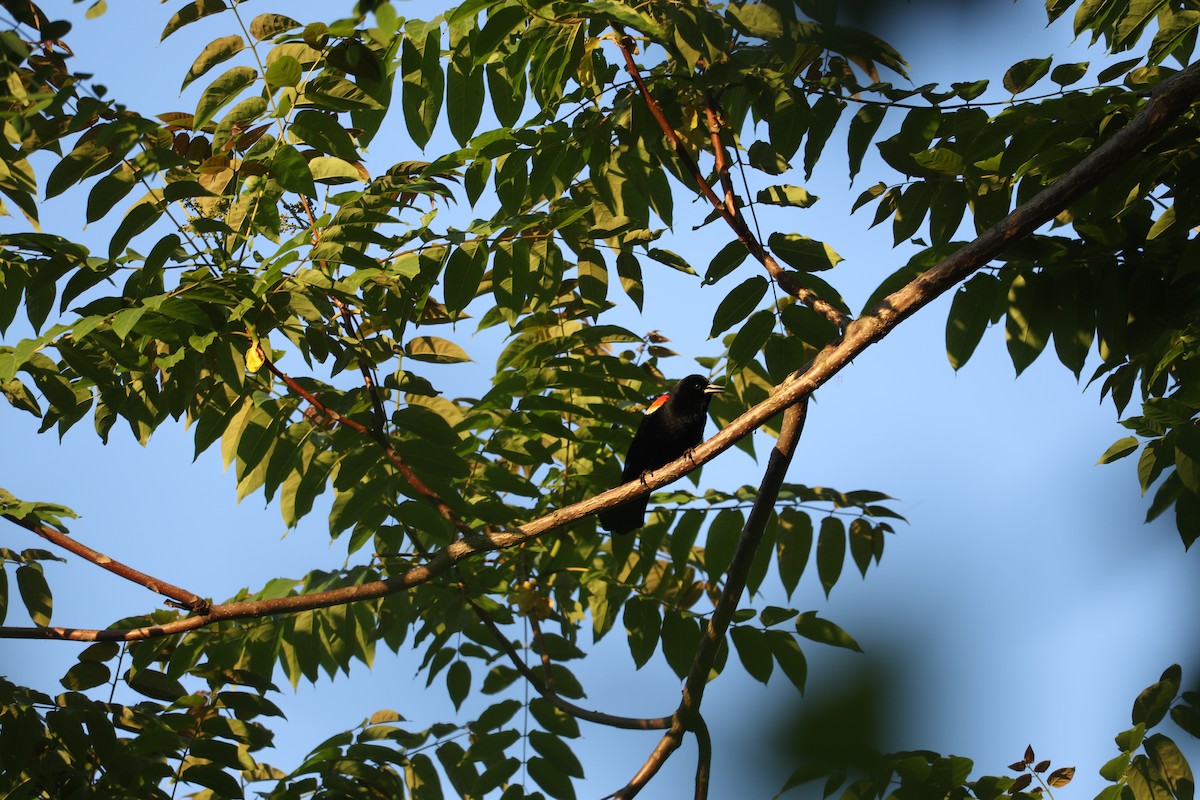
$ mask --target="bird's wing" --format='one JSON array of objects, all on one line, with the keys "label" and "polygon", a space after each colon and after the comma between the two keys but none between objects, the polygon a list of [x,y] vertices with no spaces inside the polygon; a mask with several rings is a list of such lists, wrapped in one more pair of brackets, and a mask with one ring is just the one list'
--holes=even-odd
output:
[{"label": "bird's wing", "polygon": [[626,482],[641,475],[645,471],[656,468],[666,462],[658,460],[661,455],[657,452],[661,449],[660,432],[663,426],[663,416],[651,412],[660,408],[662,403],[656,401],[642,418],[628,450],[622,474],[622,481]]}]

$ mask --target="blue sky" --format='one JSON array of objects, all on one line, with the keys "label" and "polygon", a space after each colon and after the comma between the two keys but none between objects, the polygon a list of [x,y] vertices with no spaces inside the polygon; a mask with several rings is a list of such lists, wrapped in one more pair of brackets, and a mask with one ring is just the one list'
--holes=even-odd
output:
[{"label": "blue sky", "polygon": [[[1113,412],[1047,353],[1016,380],[999,330],[990,330],[970,363],[956,375],[945,359],[943,334],[949,297],[920,312],[820,391],[788,480],[843,489],[872,488],[890,493],[910,523],[889,539],[883,563],[863,581],[848,570],[827,601],[810,570],[791,606],[837,621],[860,641],[866,656],[809,646],[809,705],[837,693],[839,678],[881,663],[891,670],[890,693],[880,700],[883,749],[927,748],[974,758],[979,773],[998,774],[1032,742],[1040,757],[1080,768],[1076,780],[1057,797],[1092,797],[1102,784],[1095,771],[1116,751],[1111,737],[1128,726],[1131,700],[1176,660],[1194,686],[1197,644],[1187,617],[1197,601],[1194,556],[1185,554],[1170,521],[1142,525],[1147,504],[1138,491],[1133,460],[1099,468],[1095,459],[1123,432]],[[57,447],[52,436],[36,437],[36,420],[8,408],[0,410],[0,441],[9,457],[0,484],[22,498],[61,501],[83,515],[71,529],[82,541],[127,563],[218,599],[276,577],[344,564],[344,544],[330,541],[320,512],[285,532],[277,510],[252,497],[235,506],[234,482],[213,451],[192,462],[191,436],[179,428],[162,428],[144,450],[119,428],[104,448],[83,422]],[[914,83],[991,77],[994,87],[1011,63],[1054,53],[1057,63],[1101,59],[1070,38],[1069,18],[1046,29],[1042,3],[991,4],[986,22],[916,4],[885,35],[910,62]],[[193,57],[208,40],[231,32],[224,21],[206,20],[156,46],[160,29],[177,5],[141,5],[78,23],[70,38],[78,70],[93,71],[115,96],[146,113],[191,109],[200,86],[179,99],[177,87]],[[450,703],[414,677],[418,659],[380,651],[374,670],[284,693],[289,723],[277,730],[277,766],[292,767],[333,729],[348,728],[379,708],[396,708],[417,725],[456,718]],[[866,232],[870,213],[847,216],[852,199],[881,173],[870,160],[850,190],[835,140],[806,188],[823,199],[783,224],[831,243],[847,261],[829,277],[857,310],[877,283],[907,261],[911,248],[892,249],[889,226]],[[761,687],[731,663],[708,692],[705,709],[716,747],[713,796],[771,796],[787,775],[758,743],[760,721],[794,713],[784,686]],[[678,701],[678,679],[655,664],[636,672],[617,631],[578,672],[593,708],[638,715],[668,714]],[[47,568],[55,596],[54,623],[92,628],[156,605],[152,595],[74,560]],[[676,292],[708,305],[719,288],[695,289],[666,269],[648,274],[646,309],[622,311],[621,323],[636,331],[661,329],[688,358],[717,352]],[[589,774],[579,796],[599,796],[620,787],[647,755],[658,736],[586,727],[577,749]],[[0,674],[52,692],[80,646],[5,642],[0,647]],[[700,266],[730,237],[712,226],[692,235],[686,193],[675,202],[679,234],[667,245]],[[58,198],[44,205],[44,229],[103,244],[115,220],[83,229],[78,199]],[[672,759],[647,796],[678,796],[691,781],[695,755],[690,743]],[[732,451],[705,469],[706,484],[733,486],[755,481],[752,462]],[[373,146],[372,163],[382,164],[417,156],[397,115]],[[491,341],[482,336],[466,343],[479,364],[453,368],[464,385],[487,381]],[[11,525],[0,529],[0,545],[20,549],[42,544]],[[431,17],[441,4],[398,3],[401,14]],[[695,366],[682,358],[673,369],[684,375]],[[461,720],[483,706],[472,697]],[[10,609],[8,624],[22,624],[21,614]],[[0,232],[23,224],[5,217]],[[14,326],[5,343],[28,333]]]}]

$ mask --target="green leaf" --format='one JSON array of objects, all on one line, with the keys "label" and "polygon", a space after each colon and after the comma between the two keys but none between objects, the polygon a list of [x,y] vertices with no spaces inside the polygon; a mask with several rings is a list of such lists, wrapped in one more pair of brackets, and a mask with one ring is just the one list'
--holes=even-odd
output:
[{"label": "green leaf", "polygon": [[957,290],[953,298],[946,326],[946,341],[947,355],[951,365],[957,372],[971,357],[989,324],[994,310],[999,300],[1002,287],[998,279],[987,273],[978,273]]},{"label": "green leaf", "polygon": [[470,693],[471,679],[471,670],[465,661],[458,659],[451,664],[446,674],[446,685],[449,696],[456,710],[460,708],[463,701]]},{"label": "green leaf", "polygon": [[451,341],[433,336],[418,336],[409,341],[404,350],[405,355],[416,360],[432,363],[445,364],[468,362],[472,360],[460,346]]},{"label": "green leaf", "polygon": [[813,541],[813,525],[808,515],[790,510],[784,510],[779,517],[780,532],[777,538],[778,564],[780,577],[790,599],[797,586],[809,559]]},{"label": "green leaf", "polygon": [[772,653],[769,640],[762,630],[745,626],[735,626],[730,629],[730,640],[749,676],[765,684],[769,681],[773,668]]},{"label": "green leaf", "polygon": [[770,144],[780,156],[786,160],[790,160],[798,150],[808,127],[809,106],[804,95],[792,87],[779,92],[776,96],[775,105],[769,118],[769,128]]},{"label": "green leaf", "polygon": [[181,777],[182,781],[199,785],[211,790],[216,797],[231,798],[240,798],[244,797],[241,786],[235,777],[219,767],[212,764],[203,764],[193,763],[184,770]]},{"label": "green leaf", "polygon": [[864,105],[859,109],[851,120],[847,137],[849,174],[852,182],[860,170],[863,158],[885,115],[886,107],[872,103]]},{"label": "green leaf", "polygon": [[126,682],[133,690],[147,697],[165,702],[174,702],[188,693],[180,683],[163,672],[151,669],[141,669],[126,676]]},{"label": "green leaf", "polygon": [[327,73],[324,73],[308,81],[304,87],[304,98],[313,106],[337,112],[376,112],[385,110],[381,103],[353,82],[345,78]]},{"label": "green leaf", "polygon": [[843,260],[828,244],[797,234],[772,233],[768,240],[769,246],[774,255],[796,269],[807,272],[821,271],[832,268]]},{"label": "green leaf", "polygon": [[767,280],[759,275],[748,279],[728,293],[722,300],[715,311],[709,338],[712,338],[745,319],[752,313],[765,296],[769,286]]},{"label": "green leaf", "polygon": [[934,246],[947,245],[959,229],[967,207],[969,198],[965,184],[954,182],[942,187],[934,193],[930,205],[929,229],[931,242]]},{"label": "green leaf", "polygon": [[773,655],[780,668],[799,692],[803,693],[805,688],[807,675],[807,662],[802,650],[791,634],[783,631],[769,631],[768,635]]},{"label": "green leaf", "polygon": [[638,670],[645,665],[653,655],[658,646],[662,623],[659,612],[657,601],[634,599],[625,604],[623,620],[626,630],[631,655]]},{"label": "green leaf", "polygon": [[335,117],[312,110],[305,110],[297,113],[289,129],[289,137],[296,139],[323,153],[335,156],[347,162],[356,163],[360,160],[356,145],[350,135],[337,121]]},{"label": "green leaf", "polygon": [[593,247],[584,249],[578,256],[577,266],[579,291],[585,302],[594,307],[602,307],[606,300],[608,287],[608,272],[602,255],[599,250]]},{"label": "green leaf", "polygon": [[817,541],[816,556],[818,574],[827,597],[840,576],[844,562],[846,547],[846,534],[844,526],[839,517],[827,516],[822,520]]},{"label": "green leaf", "polygon": [[784,30],[784,23],[779,11],[772,6],[758,3],[731,3],[727,9],[727,18],[733,26],[739,30],[756,38],[770,40],[777,39],[783,36]]},{"label": "green leaf", "polygon": [[71,667],[60,681],[65,688],[71,691],[84,691],[109,682],[111,678],[111,671],[106,664],[94,661],[81,661]]},{"label": "green leaf", "polygon": [[929,183],[922,181],[911,185],[903,191],[897,205],[893,220],[893,232],[894,244],[898,245],[914,236],[923,223],[925,218],[929,211],[932,198],[932,190]]},{"label": "green leaf", "polygon": [[1069,368],[1079,378],[1092,347],[1096,331],[1096,313],[1095,282],[1087,269],[1076,269],[1067,271],[1055,271],[1050,274],[1052,282],[1052,294],[1054,302],[1053,321],[1053,335],[1055,350],[1061,363]]},{"label": "green leaf", "polygon": [[472,48],[472,52],[476,64],[482,64],[490,60],[497,52],[500,46],[519,25],[523,25],[528,19],[527,11],[519,5],[506,6],[497,10],[488,17]]},{"label": "green leaf", "polygon": [[759,620],[764,627],[769,627],[796,617],[799,613],[793,609],[786,609],[774,606],[766,606],[759,615]]},{"label": "green leaf", "polygon": [[301,27],[300,23],[293,19],[284,15],[275,13],[264,13],[254,17],[249,26],[249,32],[255,40],[262,41],[281,33]]},{"label": "green leaf", "polygon": [[861,648],[853,638],[836,624],[824,619],[819,618],[816,611],[810,611],[800,615],[795,624],[796,630],[799,635],[816,642],[861,652]]},{"label": "green leaf", "polygon": [[539,756],[533,756],[526,763],[526,768],[530,777],[551,797],[557,800],[575,800],[576,796],[570,777],[563,770],[560,766]]},{"label": "green leaf", "polygon": [[[786,185],[772,186],[758,192],[757,199],[759,203],[782,206],[807,208],[813,205],[819,198],[810,194],[804,188],[785,184]],[[741,250],[745,250],[744,245]]]},{"label": "green leaf", "polygon": [[1172,795],[1155,766],[1146,756],[1136,756],[1132,761],[1126,775],[1127,785],[1130,790],[1134,800],[1173,800]]},{"label": "green leaf", "polygon": [[1079,81],[1086,73],[1089,66],[1089,62],[1081,62],[1077,63],[1062,64],[1055,67],[1051,73],[1051,80],[1060,86],[1065,87],[1073,84]]},{"label": "green leaf", "polygon": [[775,316],[771,311],[764,310],[753,313],[733,338],[728,350],[728,375],[734,375],[749,366],[763,348],[770,336],[775,325]]},{"label": "green leaf", "polygon": [[748,161],[751,166],[769,175],[778,175],[788,171],[791,167],[787,160],[768,143],[756,140],[750,147],[747,156]]},{"label": "green leaf", "polygon": [[137,174],[131,170],[118,168],[102,178],[95,184],[89,194],[87,205],[86,219],[89,224],[102,218],[110,212],[117,202],[124,198],[137,183]]},{"label": "green leaf", "polygon": [[1052,62],[1052,58],[1033,58],[1020,61],[1009,68],[1003,79],[1003,85],[1006,90],[1015,95],[1029,88],[1046,75]]},{"label": "green leaf", "polygon": [[1134,437],[1124,437],[1116,442],[1108,448],[1100,458],[1097,464],[1105,464],[1110,463],[1130,455],[1138,449],[1138,440]]},{"label": "green leaf", "polygon": [[109,245],[108,258],[115,261],[122,253],[133,238],[146,230],[161,216],[163,210],[153,203],[145,202],[136,205],[131,208],[118,226]]},{"label": "green leaf", "polygon": [[748,256],[748,251],[743,243],[735,239],[723,247],[713,258],[709,265],[703,281],[703,285],[712,285],[736,269]]},{"label": "green leaf", "polygon": [[465,243],[452,251],[448,259],[443,279],[445,308],[450,312],[460,312],[475,298],[486,270],[488,255],[488,250],[484,242],[477,241]]},{"label": "green leaf", "polygon": [[522,706],[520,701],[513,699],[506,699],[490,706],[480,715],[477,721],[470,726],[473,731],[484,733],[495,730],[506,724]]},{"label": "green leaf", "polygon": [[274,89],[285,87],[292,87],[299,84],[303,76],[303,65],[294,56],[284,55],[274,60],[268,67],[265,74],[265,82]]},{"label": "green leaf", "polygon": [[312,174],[307,161],[294,146],[286,144],[280,144],[270,162],[270,168],[272,176],[283,189],[310,197],[316,197],[316,189]]},{"label": "green leaf", "polygon": [[715,581],[727,571],[738,543],[745,521],[742,511],[734,509],[724,509],[719,512],[708,529],[705,543],[704,564],[711,580]]},{"label": "green leaf", "polygon": [[133,327],[137,324],[147,311],[146,307],[140,306],[133,307],[124,309],[115,315],[111,326],[114,333],[123,341],[127,338],[128,334],[132,331]]},{"label": "green leaf", "polygon": [[669,666],[681,679],[688,675],[701,639],[701,622],[689,616],[685,616],[678,611],[668,609],[664,614],[661,637],[663,653]]},{"label": "green leaf", "polygon": [[1052,323],[1052,301],[1049,283],[1042,273],[1017,274],[1010,285],[1008,296],[1008,311],[1005,324],[1006,342],[1017,375],[1034,362],[1044,349],[1049,340]]},{"label": "green leaf", "polygon": [[214,66],[231,58],[244,49],[245,43],[241,36],[235,34],[216,39],[208,44],[194,62],[184,79],[180,90],[185,88],[192,82],[205,74]]},{"label": "green leaf", "polygon": [[87,140],[79,144],[55,166],[48,176],[45,187],[45,198],[49,199],[55,197],[101,168],[112,157],[110,151],[93,140]]},{"label": "green leaf", "polygon": [[954,150],[944,147],[936,147],[929,150],[912,154],[916,163],[927,170],[949,176],[958,176],[964,173],[966,165],[961,155]]},{"label": "green leaf", "polygon": [[1142,692],[1135,701],[1132,712],[1132,720],[1135,725],[1142,724],[1148,729],[1158,724],[1164,717],[1179,690],[1181,678],[1181,670],[1179,665],[1173,665],[1164,671],[1160,679]]},{"label": "green leaf", "polygon": [[445,81],[441,66],[440,27],[434,26],[427,31],[421,41],[415,41],[409,34],[403,38],[401,64],[403,77],[402,103],[406,125],[413,142],[422,150],[430,139],[441,112]]},{"label": "green leaf", "polygon": [[531,731],[529,735],[529,742],[536,751],[568,775],[577,778],[584,778],[584,773],[582,766],[568,745],[557,736],[540,731]]},{"label": "green leaf", "polygon": [[172,16],[166,25],[160,37],[160,41],[164,40],[173,33],[183,27],[204,17],[226,10],[226,6],[223,0],[196,0],[188,3]]},{"label": "green leaf", "polygon": [[1111,759],[1099,768],[1099,775],[1106,780],[1115,783],[1124,778],[1130,762],[1130,754],[1125,752]]},{"label": "green leaf", "polygon": [[1171,793],[1176,800],[1192,800],[1194,793],[1194,776],[1186,758],[1173,741],[1164,735],[1155,734],[1148,737],[1145,742],[1145,749],[1158,772],[1170,787]]},{"label": "green leaf", "polygon": [[28,613],[34,624],[40,627],[47,627],[50,623],[53,603],[51,591],[40,566],[32,564],[22,564],[16,568],[16,579],[20,595]]},{"label": "green leaf", "polygon": [[805,180],[809,179],[829,137],[832,133],[846,104],[844,101],[829,94],[822,94],[812,108],[807,137],[804,148]]},{"label": "green leaf", "polygon": [[211,121],[218,111],[232,101],[247,88],[254,84],[258,77],[258,72],[253,67],[239,66],[225,72],[207,87],[200,98],[193,116],[192,129],[198,131]]},{"label": "green leaf", "polygon": [[340,158],[329,156],[317,156],[307,163],[313,181],[331,185],[338,185],[350,182],[364,182],[364,176],[354,165]]},{"label": "green leaf", "polygon": [[849,528],[849,545],[852,558],[861,573],[864,578],[875,553],[874,538],[874,529],[869,522],[862,518],[858,518],[851,521]]},{"label": "green leaf", "polygon": [[616,269],[622,287],[626,294],[634,303],[641,312],[644,296],[644,288],[642,270],[639,260],[630,252],[623,251],[617,254],[616,263]]},{"label": "green leaf", "polygon": [[646,253],[650,258],[685,274],[696,275],[695,271],[687,261],[677,254],[671,251],[658,248],[649,248]]}]

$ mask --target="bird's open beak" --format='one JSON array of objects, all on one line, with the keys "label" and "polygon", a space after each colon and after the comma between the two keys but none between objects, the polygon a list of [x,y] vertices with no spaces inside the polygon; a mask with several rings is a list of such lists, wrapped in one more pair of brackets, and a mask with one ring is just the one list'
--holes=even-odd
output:
[{"label": "bird's open beak", "polygon": [[710,395],[720,393],[724,390],[724,386],[710,382],[703,390],[703,394]]}]

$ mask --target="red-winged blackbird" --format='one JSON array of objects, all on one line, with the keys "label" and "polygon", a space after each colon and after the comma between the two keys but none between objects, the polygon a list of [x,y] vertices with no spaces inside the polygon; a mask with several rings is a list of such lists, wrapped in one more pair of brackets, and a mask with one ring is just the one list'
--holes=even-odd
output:
[{"label": "red-winged blackbird", "polygon": [[[631,443],[625,462],[621,482],[626,483],[647,471],[657,469],[680,457],[702,441],[708,408],[712,395],[723,390],[722,386],[712,383],[702,375],[690,375],[680,381],[667,393],[660,396],[647,408]],[[649,496],[646,494],[599,513],[599,520],[604,529],[619,534],[628,533],[642,526]]]}]

